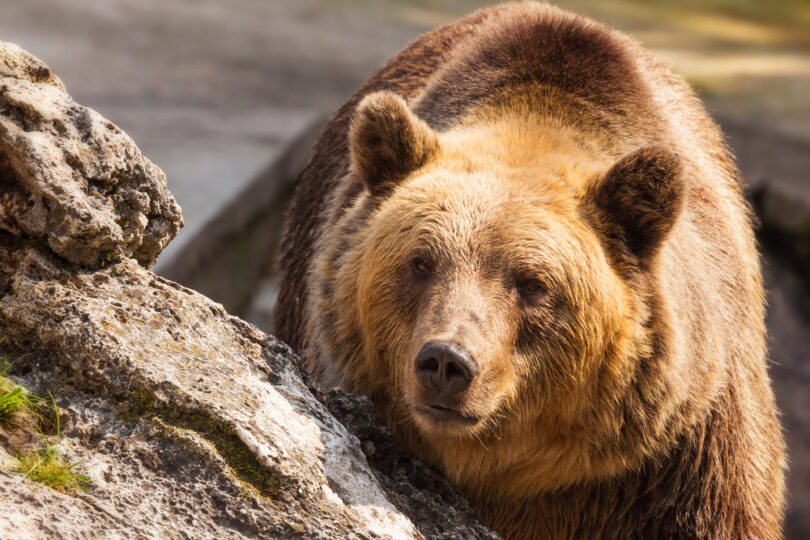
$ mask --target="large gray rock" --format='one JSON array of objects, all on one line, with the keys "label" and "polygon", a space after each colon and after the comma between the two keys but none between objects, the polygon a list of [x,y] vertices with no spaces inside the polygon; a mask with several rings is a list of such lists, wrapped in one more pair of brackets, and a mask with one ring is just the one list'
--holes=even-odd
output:
[{"label": "large gray rock", "polygon": [[[157,277],[130,259],[93,273],[63,267],[58,260],[30,247],[0,248],[6,285],[0,304],[0,324],[7,339],[27,349],[47,352],[36,367],[27,363],[32,372],[52,374],[49,380],[57,387],[71,387],[103,401],[92,408],[67,402],[81,421],[78,430],[96,432],[95,438],[116,439],[119,450],[101,457],[96,444],[78,434],[72,440],[89,451],[76,456],[93,479],[98,491],[84,499],[109,504],[122,516],[144,514],[143,530],[157,536],[186,527],[182,522],[155,523],[150,516],[156,511],[171,516],[171,505],[186,506],[189,514],[203,519],[216,500],[241,516],[235,521],[256,522],[256,534],[286,535],[296,531],[314,537],[333,537],[352,528],[383,536],[412,537],[416,528],[387,499],[355,440],[310,393],[287,348],[225,313],[220,306],[202,296]],[[146,482],[126,482],[133,461],[126,456],[145,444],[147,453],[160,453],[152,439],[161,438],[163,448],[174,438],[173,460],[186,462],[196,489],[186,489],[171,469],[151,473]],[[179,498],[162,505],[152,489],[168,483],[167,489]],[[257,517],[237,510],[245,505],[264,509]],[[186,530],[192,538],[207,531],[189,526]],[[125,420],[135,424],[122,438]]]},{"label": "large gray rock", "polygon": [[92,491],[65,494],[37,484],[8,467],[10,449],[0,444],[0,538],[246,538],[265,537],[348,538],[481,538],[494,536],[444,480],[398,448],[365,399],[335,391],[324,393],[313,387],[295,355],[284,345],[234,317],[206,297],[153,274],[147,269],[180,226],[180,215],[160,171],[141,155],[130,139],[97,114],[74,104],[45,65],[9,44],[0,48],[0,293],[0,336],[30,354],[15,362],[11,375],[34,392],[54,391],[64,421],[56,449],[92,480]]},{"label": "large gray rock", "polygon": [[145,266],[151,266],[161,251],[182,226],[181,211],[166,186],[166,179],[161,170],[144,157],[126,134],[94,111],[76,103],[70,98],[61,82],[44,63],[12,44],[0,42],[0,228],[15,235],[41,239],[55,252],[69,261],[95,268],[124,257],[132,257]]}]

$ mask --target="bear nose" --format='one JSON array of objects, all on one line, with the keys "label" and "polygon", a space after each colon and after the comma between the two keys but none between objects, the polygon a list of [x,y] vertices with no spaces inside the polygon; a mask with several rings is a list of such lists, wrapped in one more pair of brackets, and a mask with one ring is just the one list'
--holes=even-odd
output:
[{"label": "bear nose", "polygon": [[457,394],[468,388],[478,371],[478,365],[467,350],[456,343],[443,341],[434,341],[426,344],[417,355],[414,366],[417,377],[424,388],[441,396],[445,397]]}]

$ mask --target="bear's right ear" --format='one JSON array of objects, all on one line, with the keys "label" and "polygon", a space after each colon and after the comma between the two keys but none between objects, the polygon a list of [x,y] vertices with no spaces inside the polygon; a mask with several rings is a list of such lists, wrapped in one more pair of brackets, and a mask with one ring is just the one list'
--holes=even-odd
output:
[{"label": "bear's right ear", "polygon": [[373,195],[382,195],[388,193],[397,183],[428,162],[439,152],[439,142],[437,134],[423,121],[414,114],[401,97],[389,91],[381,91],[367,95],[359,104],[349,132],[351,161],[353,168]]}]

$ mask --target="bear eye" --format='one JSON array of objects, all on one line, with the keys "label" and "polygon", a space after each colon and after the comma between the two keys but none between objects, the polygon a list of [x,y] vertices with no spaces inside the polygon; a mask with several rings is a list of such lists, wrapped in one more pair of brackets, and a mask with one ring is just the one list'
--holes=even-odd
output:
[{"label": "bear eye", "polygon": [[535,297],[545,292],[546,288],[545,284],[539,279],[531,278],[519,281],[517,287],[521,295],[525,297]]},{"label": "bear eye", "polygon": [[414,257],[411,262],[411,267],[414,275],[420,278],[425,278],[429,276],[432,270],[430,265],[427,260],[421,257]]}]

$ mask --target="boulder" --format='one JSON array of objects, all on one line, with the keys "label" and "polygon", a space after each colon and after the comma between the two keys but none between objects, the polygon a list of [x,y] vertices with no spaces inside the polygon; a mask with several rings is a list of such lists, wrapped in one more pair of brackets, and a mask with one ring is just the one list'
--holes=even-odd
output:
[{"label": "boulder", "polygon": [[182,223],[179,209],[168,191],[163,173],[143,156],[125,134],[95,112],[73,103],[61,83],[43,63],[8,43],[0,47],[0,336],[23,353],[8,372],[16,382],[41,395],[52,392],[62,420],[59,435],[50,435],[50,444],[91,481],[89,489],[64,493],[36,483],[10,466],[12,449],[0,445],[0,493],[4,510],[0,515],[0,537],[31,538],[286,538],[495,538],[447,482],[398,447],[365,398],[315,388],[290,348],[226,312],[219,303],[152,273],[149,268]]},{"label": "boulder", "polygon": [[0,229],[46,243],[51,250],[71,262],[94,268],[129,256],[148,268],[154,263],[161,251],[182,226],[181,210],[167,188],[165,176],[160,169],[143,156],[133,142],[123,131],[94,111],[73,102],[61,82],[43,62],[27,54],[16,45],[0,42]]}]

